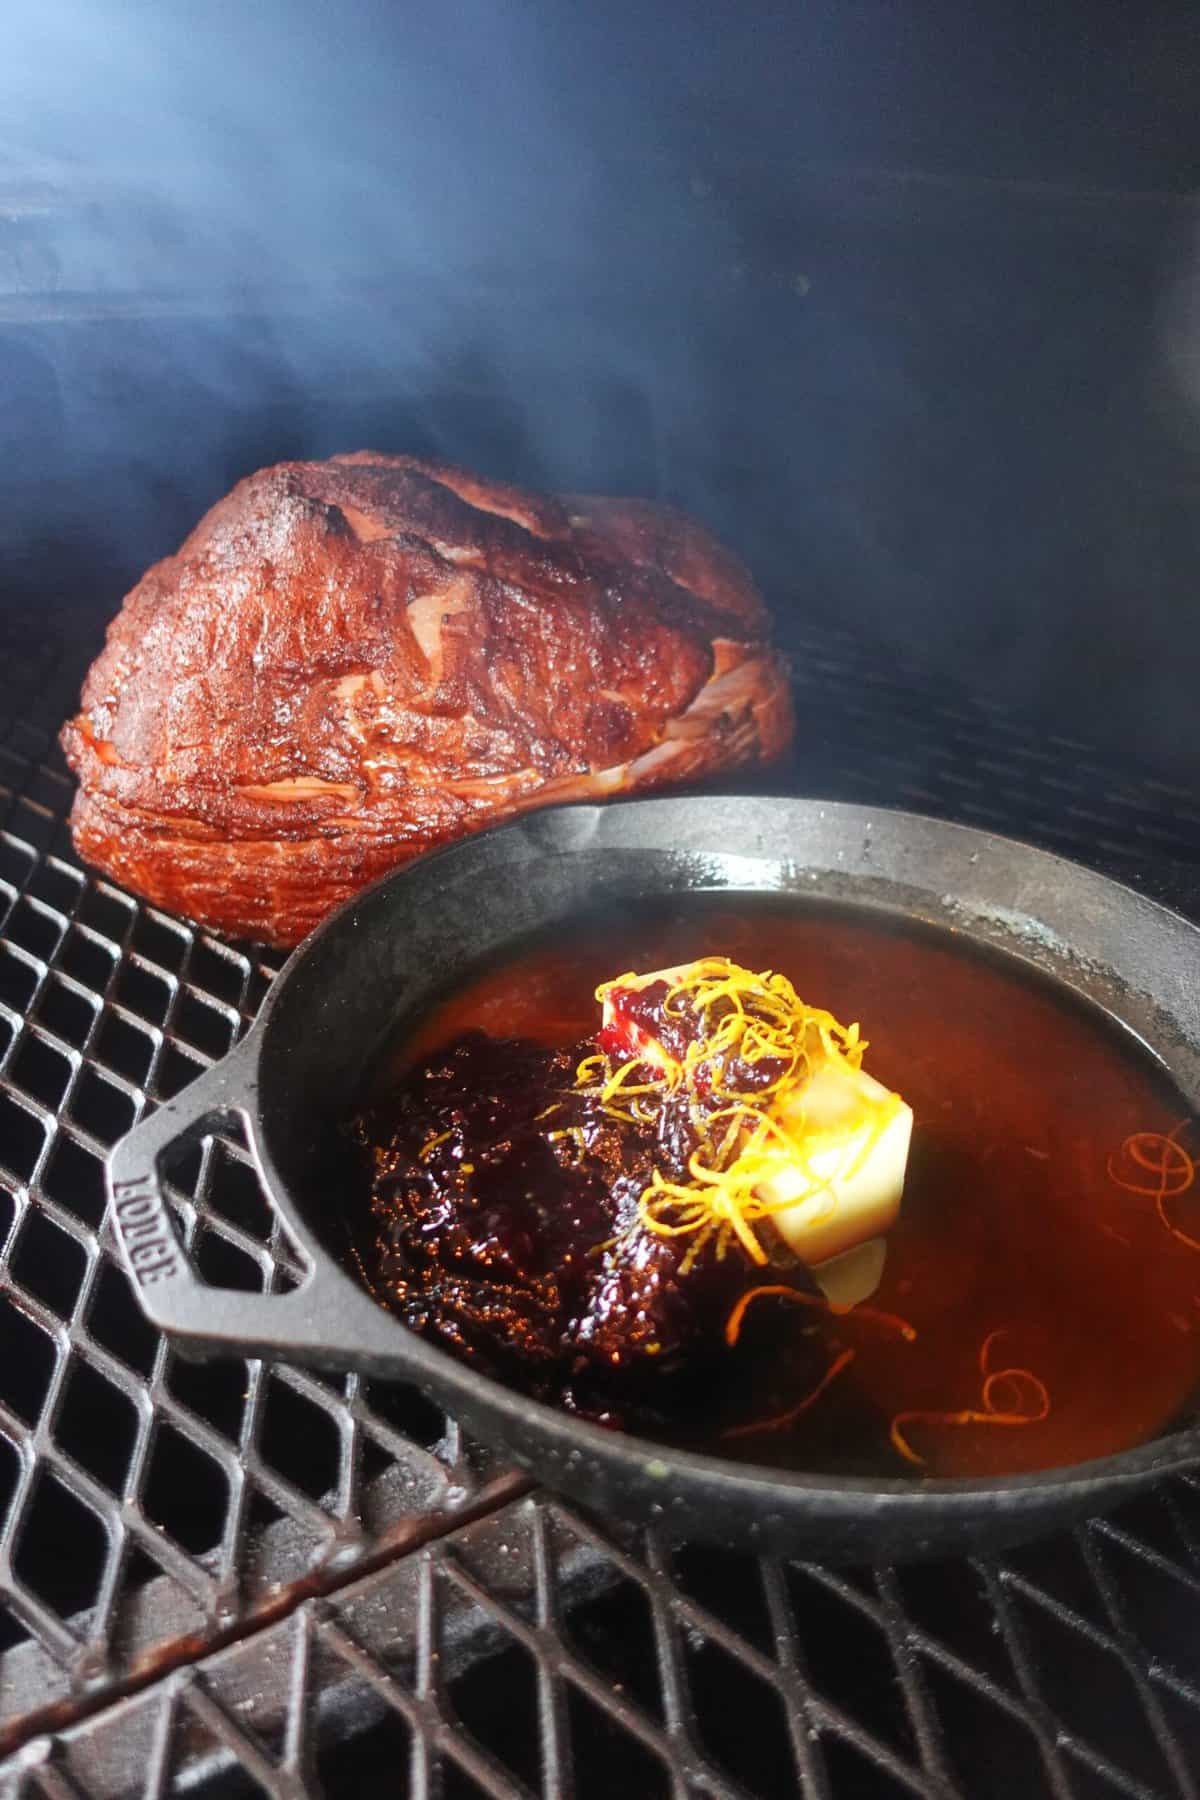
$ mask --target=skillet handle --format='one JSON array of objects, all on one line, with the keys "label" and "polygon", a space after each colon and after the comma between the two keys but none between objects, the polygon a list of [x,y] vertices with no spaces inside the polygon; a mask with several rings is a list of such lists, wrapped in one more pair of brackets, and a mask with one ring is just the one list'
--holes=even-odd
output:
[{"label": "skillet handle", "polygon": [[106,1165],[109,1213],[131,1283],[147,1317],[183,1349],[266,1355],[284,1351],[318,1362],[330,1351],[328,1327],[323,1334],[319,1320],[329,1312],[322,1299],[329,1284],[340,1285],[340,1274],[325,1258],[311,1259],[302,1286],[284,1295],[264,1295],[211,1287],[200,1279],[187,1258],[173,1213],[164,1196],[161,1171],[168,1155],[204,1137],[221,1118],[240,1117],[246,1125],[255,1083],[256,1048],[248,1038],[127,1134],[111,1151]]}]

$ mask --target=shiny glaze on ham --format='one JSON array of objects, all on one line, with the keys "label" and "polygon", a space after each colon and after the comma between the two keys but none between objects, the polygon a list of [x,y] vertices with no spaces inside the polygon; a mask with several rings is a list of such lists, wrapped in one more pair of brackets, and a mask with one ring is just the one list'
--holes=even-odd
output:
[{"label": "shiny glaze on ham", "polygon": [[88,862],[155,903],[221,931],[288,947],[361,886],[419,853],[534,806],[639,792],[778,757],[791,738],[792,716],[783,658],[769,645],[767,612],[743,568],[699,526],[667,508],[631,500],[545,498],[419,459],[361,452],[322,463],[286,463],[252,474],[211,510],[177,553],[151,569],[124,602],[61,741],[81,784],[71,821],[77,849]]}]

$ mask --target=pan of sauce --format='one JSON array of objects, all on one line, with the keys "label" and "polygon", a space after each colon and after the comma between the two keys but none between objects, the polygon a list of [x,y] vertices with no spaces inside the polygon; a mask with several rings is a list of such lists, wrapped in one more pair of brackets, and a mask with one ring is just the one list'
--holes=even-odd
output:
[{"label": "pan of sauce", "polygon": [[[907,815],[776,798],[706,798],[557,809],[465,842],[394,875],[329,919],[288,962],[250,1036],[225,1061],[131,1133],[109,1162],[113,1215],[144,1308],[184,1348],[200,1353],[281,1354],[418,1381],[550,1484],[630,1517],[666,1517],[683,1532],[833,1556],[929,1554],[1022,1538],[1200,1458],[1200,1195],[1193,1203],[1191,1123],[1200,1093],[1200,1001],[1194,992],[1200,934],[1188,922],[1117,884],[1031,847]],[[623,969],[656,969],[705,956],[785,973],[800,993],[864,1030],[870,1072],[910,1104],[915,1118],[904,1198],[873,1293],[847,1310],[795,1303],[784,1283],[745,1271],[715,1292],[721,1350],[615,1409],[580,1403],[513,1365],[463,1356],[411,1312],[379,1247],[378,1210],[347,1120],[388,1117],[389,1101],[450,1045],[471,1040],[500,1066],[522,1045],[532,1070],[597,1030],[596,987]],[[216,1119],[243,1116],[265,1185],[312,1268],[307,1283],[284,1298],[205,1289],[177,1246],[160,1195],[163,1168]]]}]

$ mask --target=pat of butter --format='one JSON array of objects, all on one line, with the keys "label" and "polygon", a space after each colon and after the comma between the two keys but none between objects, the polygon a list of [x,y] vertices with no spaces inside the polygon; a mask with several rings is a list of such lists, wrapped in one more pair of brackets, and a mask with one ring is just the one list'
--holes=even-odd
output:
[{"label": "pat of butter", "polygon": [[[787,1162],[758,1186],[760,1197],[772,1203],[793,1202],[772,1213],[773,1222],[789,1246],[811,1268],[886,1232],[896,1219],[902,1195],[913,1122],[912,1110],[866,1073],[832,1062],[823,1066],[779,1108],[781,1124],[804,1125],[805,1163]],[[891,1102],[893,1109],[880,1130],[879,1109]]]},{"label": "pat of butter", "polygon": [[848,1310],[871,1298],[880,1284],[887,1258],[887,1245],[884,1238],[879,1237],[858,1245],[812,1268],[810,1272],[829,1303],[837,1310]]}]

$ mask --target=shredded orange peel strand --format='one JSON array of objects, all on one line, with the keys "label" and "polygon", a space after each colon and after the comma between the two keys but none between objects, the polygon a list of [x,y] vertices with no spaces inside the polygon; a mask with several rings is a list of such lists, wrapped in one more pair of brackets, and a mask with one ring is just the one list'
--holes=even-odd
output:
[{"label": "shredded orange peel strand", "polygon": [[1048,1417],[1051,1409],[1049,1393],[1044,1383],[1028,1369],[1019,1366],[990,1371],[989,1363],[992,1344],[1007,1328],[1001,1328],[989,1334],[981,1348],[979,1362],[982,1385],[979,1407],[954,1411],[907,1410],[897,1413],[891,1421],[890,1436],[892,1444],[901,1456],[914,1465],[924,1466],[927,1460],[912,1448],[902,1427],[916,1423],[953,1426],[973,1424],[1015,1427],[1040,1423]]},{"label": "shredded orange peel strand", "polygon": [[[1115,1184],[1132,1193],[1153,1198],[1160,1221],[1170,1234],[1190,1249],[1200,1252],[1200,1241],[1183,1230],[1169,1216],[1167,1201],[1178,1197],[1193,1187],[1196,1175],[1196,1161],[1177,1139],[1189,1122],[1183,1119],[1167,1134],[1141,1130],[1126,1137],[1117,1152],[1110,1153],[1107,1162],[1108,1174]],[[1131,1175],[1121,1171],[1121,1158],[1136,1171]],[[1147,1182],[1139,1178],[1139,1173],[1155,1178]]]},{"label": "shredded orange peel strand", "polygon": [[[805,1082],[822,1066],[833,1063],[858,1071],[866,1048],[857,1024],[843,1026],[830,1012],[805,1004],[785,976],[771,971],[756,973],[715,955],[674,970],[662,1010],[668,1017],[683,1018],[690,1011],[698,1027],[681,1061],[657,1047],[653,1061],[634,1056],[617,1064],[605,1051],[588,1056],[576,1068],[576,1088],[594,1095],[612,1116],[639,1123],[652,1123],[662,1097],[682,1091],[692,1097],[691,1119],[699,1141],[688,1162],[688,1182],[667,1181],[657,1169],[639,1198],[639,1217],[646,1230],[663,1237],[695,1236],[680,1269],[685,1271],[714,1234],[721,1257],[735,1238],[755,1265],[763,1266],[769,1259],[754,1230],[755,1223],[796,1205],[796,1200],[764,1200],[757,1189],[786,1163],[810,1170],[810,1194],[828,1194],[828,1211],[809,1220],[829,1217],[837,1203],[830,1179],[811,1170],[805,1116],[796,1099]],[[868,1129],[850,1168],[838,1172],[844,1180],[856,1174],[902,1102],[892,1094],[863,1110]],[[782,1071],[763,1087],[739,1088],[730,1079],[731,1067],[768,1060],[782,1062]],[[631,972],[600,985],[595,994],[600,1003],[614,990],[642,987],[646,978]],[[717,1108],[699,1103],[701,1068],[706,1095],[722,1102]],[[780,1116],[780,1101],[788,1101],[786,1124]]]},{"label": "shredded orange peel strand", "polygon": [[854,1349],[846,1349],[835,1358],[816,1385],[801,1401],[781,1413],[768,1418],[727,1429],[721,1434],[723,1438],[728,1439],[766,1432],[784,1430],[811,1408],[842,1371],[855,1359]]},{"label": "shredded orange peel strand", "polygon": [[747,1290],[738,1300],[727,1319],[724,1330],[726,1344],[731,1347],[737,1344],[746,1312],[753,1302],[762,1297],[778,1297],[837,1317],[848,1316],[897,1330],[906,1341],[915,1341],[918,1333],[911,1324],[899,1316],[868,1306],[858,1305],[851,1307],[834,1305],[823,1296],[781,1284],[765,1284]]}]

